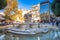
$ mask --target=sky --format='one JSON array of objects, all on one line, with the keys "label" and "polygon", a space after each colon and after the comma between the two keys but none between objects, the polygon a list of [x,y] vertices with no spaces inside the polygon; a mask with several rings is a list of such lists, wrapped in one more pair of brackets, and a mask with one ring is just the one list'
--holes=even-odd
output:
[{"label": "sky", "polygon": [[[25,9],[30,10],[32,6],[45,1],[47,0],[18,0],[18,8],[21,9]],[[46,12],[47,12],[48,8],[48,4],[47,4],[40,6],[40,11],[41,13]],[[53,1],[53,0],[49,0],[51,4]]]},{"label": "sky", "polygon": [[[47,0],[18,0],[18,8],[20,9],[24,9],[31,10],[31,8],[32,6],[45,1]],[[40,11],[41,13],[46,12],[47,12],[48,8],[48,4],[44,4],[46,5],[40,6]],[[52,3],[54,1],[52,0],[48,0]],[[2,11],[4,10],[0,10],[0,12]]]}]

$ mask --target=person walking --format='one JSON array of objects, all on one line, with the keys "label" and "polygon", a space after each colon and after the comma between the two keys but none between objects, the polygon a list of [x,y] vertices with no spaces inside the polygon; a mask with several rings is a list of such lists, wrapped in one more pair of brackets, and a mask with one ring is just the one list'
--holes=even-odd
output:
[{"label": "person walking", "polygon": [[54,26],[55,22],[54,18],[52,21],[52,26]]},{"label": "person walking", "polygon": [[58,28],[58,21],[56,21],[56,25]]},{"label": "person walking", "polygon": [[57,26],[59,26],[60,21],[60,17],[57,17],[56,27]]}]

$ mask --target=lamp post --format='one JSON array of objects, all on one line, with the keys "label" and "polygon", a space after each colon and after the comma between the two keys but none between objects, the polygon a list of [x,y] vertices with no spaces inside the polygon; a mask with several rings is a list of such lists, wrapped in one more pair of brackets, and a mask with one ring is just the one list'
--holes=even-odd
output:
[{"label": "lamp post", "polygon": [[49,23],[50,21],[50,4],[49,0],[46,0],[46,1],[39,4],[44,5],[48,3],[48,7],[49,19]]},{"label": "lamp post", "polygon": [[49,23],[50,21],[50,4],[49,0],[48,0],[49,12]]}]

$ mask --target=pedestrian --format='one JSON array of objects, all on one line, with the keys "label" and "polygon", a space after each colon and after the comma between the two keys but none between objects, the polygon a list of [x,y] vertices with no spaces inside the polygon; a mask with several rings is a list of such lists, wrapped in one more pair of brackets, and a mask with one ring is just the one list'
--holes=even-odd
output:
[{"label": "pedestrian", "polygon": [[52,20],[52,26],[54,26],[55,22],[55,20]]},{"label": "pedestrian", "polygon": [[57,20],[56,25],[58,28],[58,22]]}]

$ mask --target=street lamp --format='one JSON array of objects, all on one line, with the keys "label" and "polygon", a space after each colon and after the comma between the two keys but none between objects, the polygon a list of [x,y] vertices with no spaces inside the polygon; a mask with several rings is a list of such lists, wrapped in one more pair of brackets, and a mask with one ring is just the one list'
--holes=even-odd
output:
[{"label": "street lamp", "polygon": [[49,0],[45,0],[47,1],[40,3],[40,5],[43,5],[48,3],[48,5],[49,7],[48,6],[49,10],[48,8],[49,14],[49,23],[50,21],[50,4]]},{"label": "street lamp", "polygon": [[50,21],[50,4],[49,0],[48,0],[49,10],[49,23]]}]

